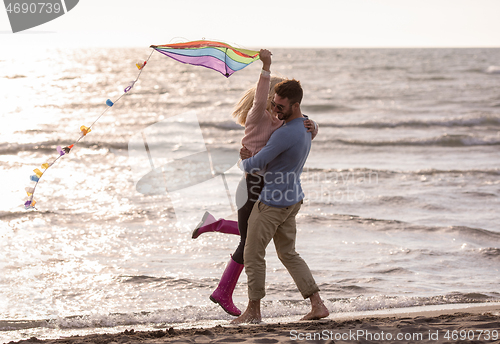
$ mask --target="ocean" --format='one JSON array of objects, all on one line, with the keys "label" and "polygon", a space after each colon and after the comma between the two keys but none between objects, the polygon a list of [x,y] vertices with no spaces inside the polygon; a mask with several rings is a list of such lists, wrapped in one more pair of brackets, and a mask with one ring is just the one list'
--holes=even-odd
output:
[{"label": "ocean", "polygon": [[[3,52],[0,56],[0,191],[0,343],[35,337],[42,339],[81,334],[189,326],[208,322],[227,324],[232,317],[208,300],[240,238],[213,232],[192,240],[191,232],[205,211],[234,220],[234,190],[243,174],[236,166],[243,130],[230,116],[234,104],[245,90],[257,82],[261,66],[259,60],[228,78],[210,69],[182,64],[154,52],[133,88],[123,96],[125,87],[140,73],[134,63],[146,60],[152,52],[149,48],[44,50],[32,55],[23,50]],[[500,300],[500,49],[273,49],[272,73],[300,80],[305,92],[301,110],[320,125],[302,176],[306,198],[298,217],[297,249],[311,269],[331,314],[410,307],[493,302]],[[271,243],[267,252],[267,293],[261,310],[265,321],[307,313],[309,306],[278,259]],[[35,190],[36,209],[25,210],[26,187],[33,187],[32,170],[59,157],[56,147],[73,144],[80,138],[80,127],[94,123],[91,132],[46,170]],[[243,310],[247,303],[246,277],[243,273],[234,293],[235,304]],[[189,154],[201,154],[211,164],[182,162]],[[116,103],[111,108],[106,105],[107,98]]]}]

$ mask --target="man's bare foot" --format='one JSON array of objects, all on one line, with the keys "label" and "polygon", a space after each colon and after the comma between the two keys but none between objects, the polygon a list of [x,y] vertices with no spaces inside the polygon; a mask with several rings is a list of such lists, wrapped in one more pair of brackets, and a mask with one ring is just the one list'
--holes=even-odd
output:
[{"label": "man's bare foot", "polygon": [[249,300],[249,302],[247,308],[243,314],[237,318],[232,321],[231,320],[231,324],[255,323],[260,323],[262,319],[261,317],[260,306],[260,300]]},{"label": "man's bare foot", "polygon": [[318,292],[317,292],[310,297],[311,305],[311,311],[300,320],[316,320],[324,318],[329,316],[329,312],[328,310],[321,299]]}]

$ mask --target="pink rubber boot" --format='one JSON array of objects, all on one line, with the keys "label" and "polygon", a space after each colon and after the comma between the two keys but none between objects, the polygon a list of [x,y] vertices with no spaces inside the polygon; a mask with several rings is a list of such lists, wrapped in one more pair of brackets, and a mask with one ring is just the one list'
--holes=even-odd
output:
[{"label": "pink rubber boot", "polygon": [[210,300],[218,304],[229,314],[235,316],[241,315],[241,311],[235,306],[232,299],[232,295],[240,275],[243,269],[244,265],[236,262],[231,258],[222,276],[217,288],[210,297]]},{"label": "pink rubber boot", "polygon": [[216,220],[209,212],[205,212],[204,216],[198,225],[197,225],[192,234],[192,238],[195,239],[200,235],[207,232],[219,232],[223,233],[228,234],[240,235],[238,228],[238,224],[237,221],[234,221],[222,219]]}]

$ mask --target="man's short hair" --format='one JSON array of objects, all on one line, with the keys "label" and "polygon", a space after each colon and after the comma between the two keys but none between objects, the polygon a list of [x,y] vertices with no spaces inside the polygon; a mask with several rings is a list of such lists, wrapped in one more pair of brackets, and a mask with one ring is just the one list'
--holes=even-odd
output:
[{"label": "man's short hair", "polygon": [[290,101],[291,105],[297,103],[301,103],[303,95],[303,91],[301,85],[299,81],[294,79],[289,80],[285,80],[279,83],[275,87],[275,91],[278,96],[282,98],[286,98]]}]

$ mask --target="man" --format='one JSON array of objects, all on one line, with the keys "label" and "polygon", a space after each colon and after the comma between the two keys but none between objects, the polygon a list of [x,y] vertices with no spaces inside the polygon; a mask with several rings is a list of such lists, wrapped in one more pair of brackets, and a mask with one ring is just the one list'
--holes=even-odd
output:
[{"label": "man", "polygon": [[326,317],[330,314],[319,296],[319,289],[306,263],[295,250],[296,230],[295,218],[300,208],[304,196],[300,183],[300,176],[311,147],[311,133],[304,128],[303,122],[306,118],[302,114],[300,107],[303,93],[300,83],[295,80],[285,80],[275,87],[276,94],[272,103],[273,109],[284,124],[273,133],[267,144],[258,154],[241,162],[241,166],[245,172],[265,171],[264,180],[265,184],[259,199],[254,206],[248,222],[248,235],[244,251],[245,270],[248,278],[248,287],[249,301],[246,311],[232,322],[232,324],[261,322],[260,301],[265,295],[265,275],[266,271],[265,252],[268,243],[273,239],[278,256],[289,272],[304,298],[309,298],[311,302],[311,311],[301,320],[312,320]]}]

